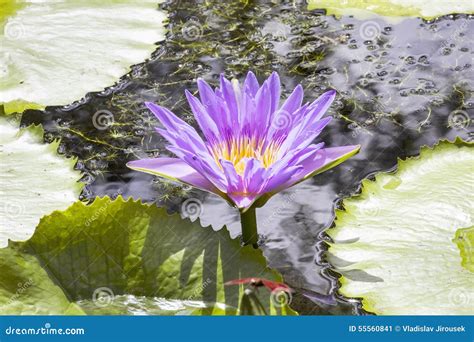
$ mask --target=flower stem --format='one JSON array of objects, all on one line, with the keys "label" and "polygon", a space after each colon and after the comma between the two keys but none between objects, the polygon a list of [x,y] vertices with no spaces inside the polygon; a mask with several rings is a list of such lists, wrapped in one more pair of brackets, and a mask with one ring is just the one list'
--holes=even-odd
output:
[{"label": "flower stem", "polygon": [[244,212],[240,211],[241,218],[242,234],[243,245],[253,245],[256,249],[258,246],[258,235],[257,230],[256,211],[256,207],[251,207]]}]

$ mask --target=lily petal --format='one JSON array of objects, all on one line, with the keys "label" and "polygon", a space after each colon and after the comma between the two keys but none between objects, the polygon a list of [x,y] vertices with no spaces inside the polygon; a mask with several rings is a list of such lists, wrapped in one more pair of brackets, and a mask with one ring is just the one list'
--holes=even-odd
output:
[{"label": "lily petal", "polygon": [[275,190],[280,191],[330,169],[338,165],[347,159],[358,153],[360,149],[360,145],[347,146],[324,148],[319,150],[311,157],[301,162],[302,169],[287,181]]},{"label": "lily petal", "polygon": [[222,193],[208,180],[201,175],[196,170],[180,159],[176,158],[168,158],[165,157],[161,158],[157,158],[137,160],[127,163],[127,167],[137,171],[145,172],[151,174],[166,178],[171,180],[180,182],[215,194],[222,195]]},{"label": "lily petal", "polygon": [[181,119],[177,117],[174,113],[165,108],[150,102],[146,102],[145,104],[160,121],[169,133],[178,136],[182,136],[184,135],[190,138],[194,143],[198,149],[205,149],[205,145],[204,142],[195,129],[190,125]]},{"label": "lily petal", "polygon": [[190,105],[192,111],[202,131],[208,139],[215,139],[215,137],[219,135],[219,130],[215,122],[202,103],[187,90],[185,90],[185,94]]},{"label": "lily petal", "polygon": [[255,97],[256,94],[259,88],[259,84],[257,79],[254,73],[250,71],[249,71],[246,78],[244,82],[243,90],[247,93],[253,97]]},{"label": "lily petal", "polygon": [[271,98],[271,105],[270,109],[271,113],[275,113],[278,108],[279,103],[280,99],[280,93],[281,89],[280,80],[278,73],[274,72],[272,72],[271,76],[267,79],[268,85],[270,90]]},{"label": "lily petal", "polygon": [[252,205],[255,201],[258,195],[254,194],[247,194],[243,195],[235,193],[229,193],[228,195],[230,199],[234,202],[236,207],[242,210],[246,210],[246,208],[248,208],[252,206]]},{"label": "lily petal", "polygon": [[284,103],[281,108],[282,111],[285,111],[289,113],[294,113],[297,109],[301,107],[301,105],[303,98],[303,87],[300,85],[298,85],[289,96]]}]

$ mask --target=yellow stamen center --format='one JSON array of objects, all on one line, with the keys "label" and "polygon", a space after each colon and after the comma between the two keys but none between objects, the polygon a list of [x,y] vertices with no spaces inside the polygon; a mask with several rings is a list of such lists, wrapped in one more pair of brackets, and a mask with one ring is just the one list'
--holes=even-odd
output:
[{"label": "yellow stamen center", "polygon": [[254,158],[259,160],[266,169],[277,160],[278,152],[280,145],[273,142],[264,148],[264,141],[257,141],[256,139],[247,137],[233,138],[231,142],[222,142],[213,146],[212,151],[213,156],[217,164],[222,168],[219,161],[221,159],[227,160],[233,163],[237,173],[241,175],[245,172],[245,158]]}]

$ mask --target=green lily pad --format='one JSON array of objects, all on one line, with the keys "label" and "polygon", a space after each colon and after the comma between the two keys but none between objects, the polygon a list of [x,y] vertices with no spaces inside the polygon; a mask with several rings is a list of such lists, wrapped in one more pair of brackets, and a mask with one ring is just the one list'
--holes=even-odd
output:
[{"label": "green lily pad", "polygon": [[343,15],[355,15],[361,17],[367,17],[374,13],[384,16],[393,17],[421,17],[425,19],[430,19],[444,15],[458,13],[474,13],[474,3],[469,0],[449,1],[427,0],[387,0],[383,1],[377,0],[348,0],[344,1],[334,0],[309,0],[308,5],[309,10],[318,9],[326,9],[328,14]]},{"label": "green lily pad", "polygon": [[474,168],[474,150],[471,144],[456,141],[455,143],[442,142],[432,149],[424,148],[418,157],[399,162],[398,171],[394,174],[378,174],[375,181],[364,180],[361,195],[343,201],[345,210],[337,210],[335,227],[326,232],[333,240],[328,251],[328,259],[338,273],[342,274],[340,293],[347,297],[362,298],[363,308],[370,312],[387,315],[434,314],[444,315],[453,314],[474,314],[474,281],[472,249],[472,230],[457,230],[474,225],[474,179],[472,175]]},{"label": "green lily pad", "polygon": [[[36,260],[44,271],[41,276],[42,282],[56,285],[63,290],[58,298],[66,297],[87,314],[224,314],[238,314],[239,300],[245,289],[241,286],[223,286],[226,281],[248,277],[258,277],[281,282],[281,276],[267,267],[261,251],[249,246],[241,247],[239,240],[232,240],[226,230],[213,231],[211,227],[202,228],[199,223],[181,219],[178,214],[168,215],[165,209],[131,200],[125,201],[121,196],[113,201],[107,198],[97,198],[90,206],[78,201],[65,211],[57,211],[43,218],[31,239],[21,243],[12,243],[4,252],[25,260],[16,270],[17,275],[25,278],[32,272],[29,260]],[[11,263],[6,261],[0,268],[0,283],[4,289],[0,293],[0,306],[9,300],[16,287],[17,281],[2,270]],[[21,313],[35,313],[41,310],[58,314],[65,313],[61,307],[45,308],[41,305],[43,293],[31,293],[17,298],[20,303],[34,303],[37,295],[38,307],[30,307],[30,311],[25,309]],[[259,291],[258,298],[268,313],[280,314],[288,312],[272,304],[270,291]],[[16,314],[18,305],[2,309],[3,313]]]},{"label": "green lily pad", "polygon": [[6,246],[8,239],[17,240],[26,240],[31,236],[41,217],[57,209],[64,209],[76,201],[82,188],[82,183],[77,182],[81,177],[80,172],[74,170],[76,159],[60,157],[56,152],[60,141],[49,144],[43,144],[43,130],[41,126],[31,126],[25,129],[18,130],[15,125],[0,117],[0,248]]},{"label": "green lily pad", "polygon": [[78,305],[71,303],[61,288],[55,284],[48,274],[46,269],[42,267],[39,259],[30,254],[22,253],[17,250],[10,248],[0,249],[0,314],[34,315],[65,314],[69,315],[84,314],[84,312]]},{"label": "green lily pad", "polygon": [[88,92],[101,90],[116,83],[120,77],[130,71],[130,66],[144,61],[155,48],[155,43],[164,39],[164,24],[165,14],[157,10],[157,3],[153,1],[141,1],[119,0],[101,2],[89,0],[85,1],[35,1],[3,0],[0,6],[0,100],[6,114],[22,111],[29,108],[43,108],[49,105],[65,105],[80,99]]}]

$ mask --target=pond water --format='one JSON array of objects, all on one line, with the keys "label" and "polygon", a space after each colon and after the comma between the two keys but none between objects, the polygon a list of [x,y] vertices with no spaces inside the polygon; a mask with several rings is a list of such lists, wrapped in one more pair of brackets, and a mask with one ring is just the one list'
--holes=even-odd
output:
[{"label": "pond water", "polygon": [[[196,91],[195,79],[200,77],[215,85],[220,73],[240,79],[251,69],[263,80],[273,69],[279,72],[285,97],[300,82],[305,89],[305,101],[311,101],[328,89],[336,89],[339,95],[328,113],[336,118],[318,139],[330,146],[361,144],[361,152],[336,168],[274,196],[265,207],[257,210],[259,230],[264,236],[263,250],[270,266],[281,272],[289,285],[297,290],[292,305],[303,314],[360,314],[359,302],[336,296],[337,275],[331,274],[321,253],[324,249],[324,230],[332,224],[335,208],[343,198],[359,192],[360,181],[380,171],[394,170],[398,158],[417,155],[422,145],[434,145],[439,139],[452,139],[457,136],[470,140],[474,138],[466,123],[473,110],[472,34],[474,23],[470,15],[450,15],[431,21],[414,18],[396,22],[378,16],[362,19],[349,16],[327,16],[323,10],[308,10],[306,3],[297,1],[270,2],[208,1],[174,1],[159,6],[170,15],[167,40],[159,44],[151,59],[137,66],[115,86],[98,93],[90,93],[82,100],[66,107],[49,107],[44,111],[29,110],[23,115],[22,124],[41,123],[46,128],[46,141],[61,138],[60,153],[80,158],[77,166],[84,174],[83,181],[88,184],[80,197],[84,200],[107,195],[139,198],[169,208],[170,212],[181,210],[182,203],[189,199],[202,204],[199,209],[201,223],[219,229],[225,224],[233,236],[238,236],[240,229],[238,213],[217,197],[130,170],[124,166],[128,160],[170,154],[164,149],[165,142],[154,130],[158,120],[142,105],[144,101],[159,102],[196,127],[184,96],[184,89]],[[112,114],[113,124],[99,127],[92,118],[99,111]]]}]

